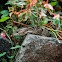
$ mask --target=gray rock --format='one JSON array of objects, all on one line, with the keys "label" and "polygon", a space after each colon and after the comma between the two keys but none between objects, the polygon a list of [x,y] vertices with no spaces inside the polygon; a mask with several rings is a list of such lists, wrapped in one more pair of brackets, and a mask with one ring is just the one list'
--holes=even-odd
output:
[{"label": "gray rock", "polygon": [[[29,34],[26,37],[21,46],[21,48],[19,50],[15,58],[15,62],[55,62],[55,61],[53,61],[52,59],[50,61],[45,60],[48,59],[48,60],[53,57],[54,58],[54,56],[57,54],[55,52],[56,51],[56,46],[58,46],[59,43],[58,40],[56,40],[55,38],[51,38],[51,37],[44,37],[45,36],[33,35],[33,34]],[[52,54],[52,53],[54,53]],[[51,55],[51,56],[50,56]],[[50,56],[50,57],[49,56]]]},{"label": "gray rock", "polygon": [[10,51],[11,45],[11,44],[10,40],[9,40],[5,38],[0,36],[0,54],[6,52],[6,55],[1,57],[0,56],[0,61],[4,58],[6,58],[7,54],[9,57],[12,53],[11,49]]}]

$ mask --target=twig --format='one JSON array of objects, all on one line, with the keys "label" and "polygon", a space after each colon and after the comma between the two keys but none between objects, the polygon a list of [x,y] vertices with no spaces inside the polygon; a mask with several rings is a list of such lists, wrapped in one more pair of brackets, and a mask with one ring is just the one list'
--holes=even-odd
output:
[{"label": "twig", "polygon": [[28,25],[21,23],[14,21],[15,20],[11,17],[10,19],[12,19],[14,23],[20,24],[24,26],[28,26]]},{"label": "twig", "polygon": [[61,40],[62,40],[62,38],[56,31],[56,33]]},{"label": "twig", "polygon": [[56,33],[52,31],[54,34],[59,43],[60,43],[60,41],[57,37]]},{"label": "twig", "polygon": [[62,32],[62,31],[51,29],[44,26],[40,26],[42,27],[52,31],[58,32]]}]

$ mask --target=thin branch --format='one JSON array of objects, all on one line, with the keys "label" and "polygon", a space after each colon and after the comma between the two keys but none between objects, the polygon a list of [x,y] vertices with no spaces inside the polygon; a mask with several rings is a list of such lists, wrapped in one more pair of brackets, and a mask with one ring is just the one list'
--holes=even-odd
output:
[{"label": "thin branch", "polygon": [[28,25],[21,23],[14,21],[15,20],[11,17],[10,19],[12,19],[14,23],[20,24],[24,26],[28,26]]}]

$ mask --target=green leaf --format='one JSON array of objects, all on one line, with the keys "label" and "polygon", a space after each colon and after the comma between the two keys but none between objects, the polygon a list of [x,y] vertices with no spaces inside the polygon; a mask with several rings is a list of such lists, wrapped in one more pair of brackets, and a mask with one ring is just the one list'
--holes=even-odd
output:
[{"label": "green leaf", "polygon": [[13,56],[6,56],[11,59],[15,57]]},{"label": "green leaf", "polygon": [[22,38],[22,36],[15,36],[14,39],[18,41],[19,43]]},{"label": "green leaf", "polygon": [[45,19],[43,24],[47,24],[49,22],[46,20]]},{"label": "green leaf", "polygon": [[9,19],[11,17],[4,17],[0,19],[0,22],[3,22]]},{"label": "green leaf", "polygon": [[14,33],[16,29],[17,31],[17,27],[15,25],[12,29]]},{"label": "green leaf", "polygon": [[2,13],[0,14],[4,14],[0,17],[2,18],[8,16],[9,14],[8,10],[4,10],[0,12]]},{"label": "green leaf", "polygon": [[4,14],[0,17],[2,18],[8,16],[8,12],[7,14]]},{"label": "green leaf", "polygon": [[6,5],[11,4],[11,2],[7,2],[7,3],[4,4]]},{"label": "green leaf", "polygon": [[59,14],[60,12],[61,11],[57,11],[56,14]]},{"label": "green leaf", "polygon": [[54,1],[58,1],[56,0],[51,0]]},{"label": "green leaf", "polygon": [[5,10],[1,11],[1,14],[5,14],[8,13],[8,10]]},{"label": "green leaf", "polygon": [[60,20],[56,19],[52,20],[54,25],[59,24]]},{"label": "green leaf", "polygon": [[5,52],[3,53],[1,53],[0,56],[1,57],[5,55],[7,53]]},{"label": "green leaf", "polygon": [[42,24],[44,24],[44,22],[42,21],[39,22]]},{"label": "green leaf", "polygon": [[9,12],[14,11],[14,8],[12,7],[8,7],[9,11]]},{"label": "green leaf", "polygon": [[8,26],[10,25],[6,26],[8,28],[12,28],[12,26]]},{"label": "green leaf", "polygon": [[62,11],[60,15],[62,16]]},{"label": "green leaf", "polygon": [[59,12],[61,17],[62,15],[62,11],[60,14],[60,11],[57,11],[56,14],[59,14]]},{"label": "green leaf", "polygon": [[7,62],[7,60],[5,59],[3,59],[2,62]]},{"label": "green leaf", "polygon": [[9,49],[16,49],[22,47],[18,45],[14,46],[16,47],[12,47]]},{"label": "green leaf", "polygon": [[53,6],[54,6],[58,3],[56,2],[51,2],[50,4]]}]

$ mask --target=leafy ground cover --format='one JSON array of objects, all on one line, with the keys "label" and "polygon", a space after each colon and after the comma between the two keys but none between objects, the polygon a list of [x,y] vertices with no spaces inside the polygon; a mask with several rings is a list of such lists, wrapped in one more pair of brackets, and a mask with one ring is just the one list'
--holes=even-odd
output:
[{"label": "leafy ground cover", "polygon": [[[58,1],[56,0],[48,0],[50,1],[46,0],[16,0],[12,1],[14,0],[10,0],[6,3],[4,4],[6,5],[10,5],[8,8],[8,10],[1,10],[0,12],[1,16],[0,23],[0,28],[1,36],[6,37],[4,38],[9,38],[12,42],[12,36],[11,36],[14,31],[18,28],[25,26],[28,26],[26,27],[31,26],[32,26],[36,28],[37,27],[42,27],[48,29],[50,31],[51,31],[52,36],[54,34],[53,38],[54,37],[58,39],[62,40],[62,14],[61,10],[62,12],[61,8],[62,9],[60,5],[59,7],[59,3],[60,2],[62,1],[60,0],[58,3]],[[19,45],[17,46],[16,44],[16,47],[12,47],[11,49],[15,49],[21,47]],[[13,58],[13,56],[9,57],[12,58]],[[4,56],[4,53],[3,54]]]}]

